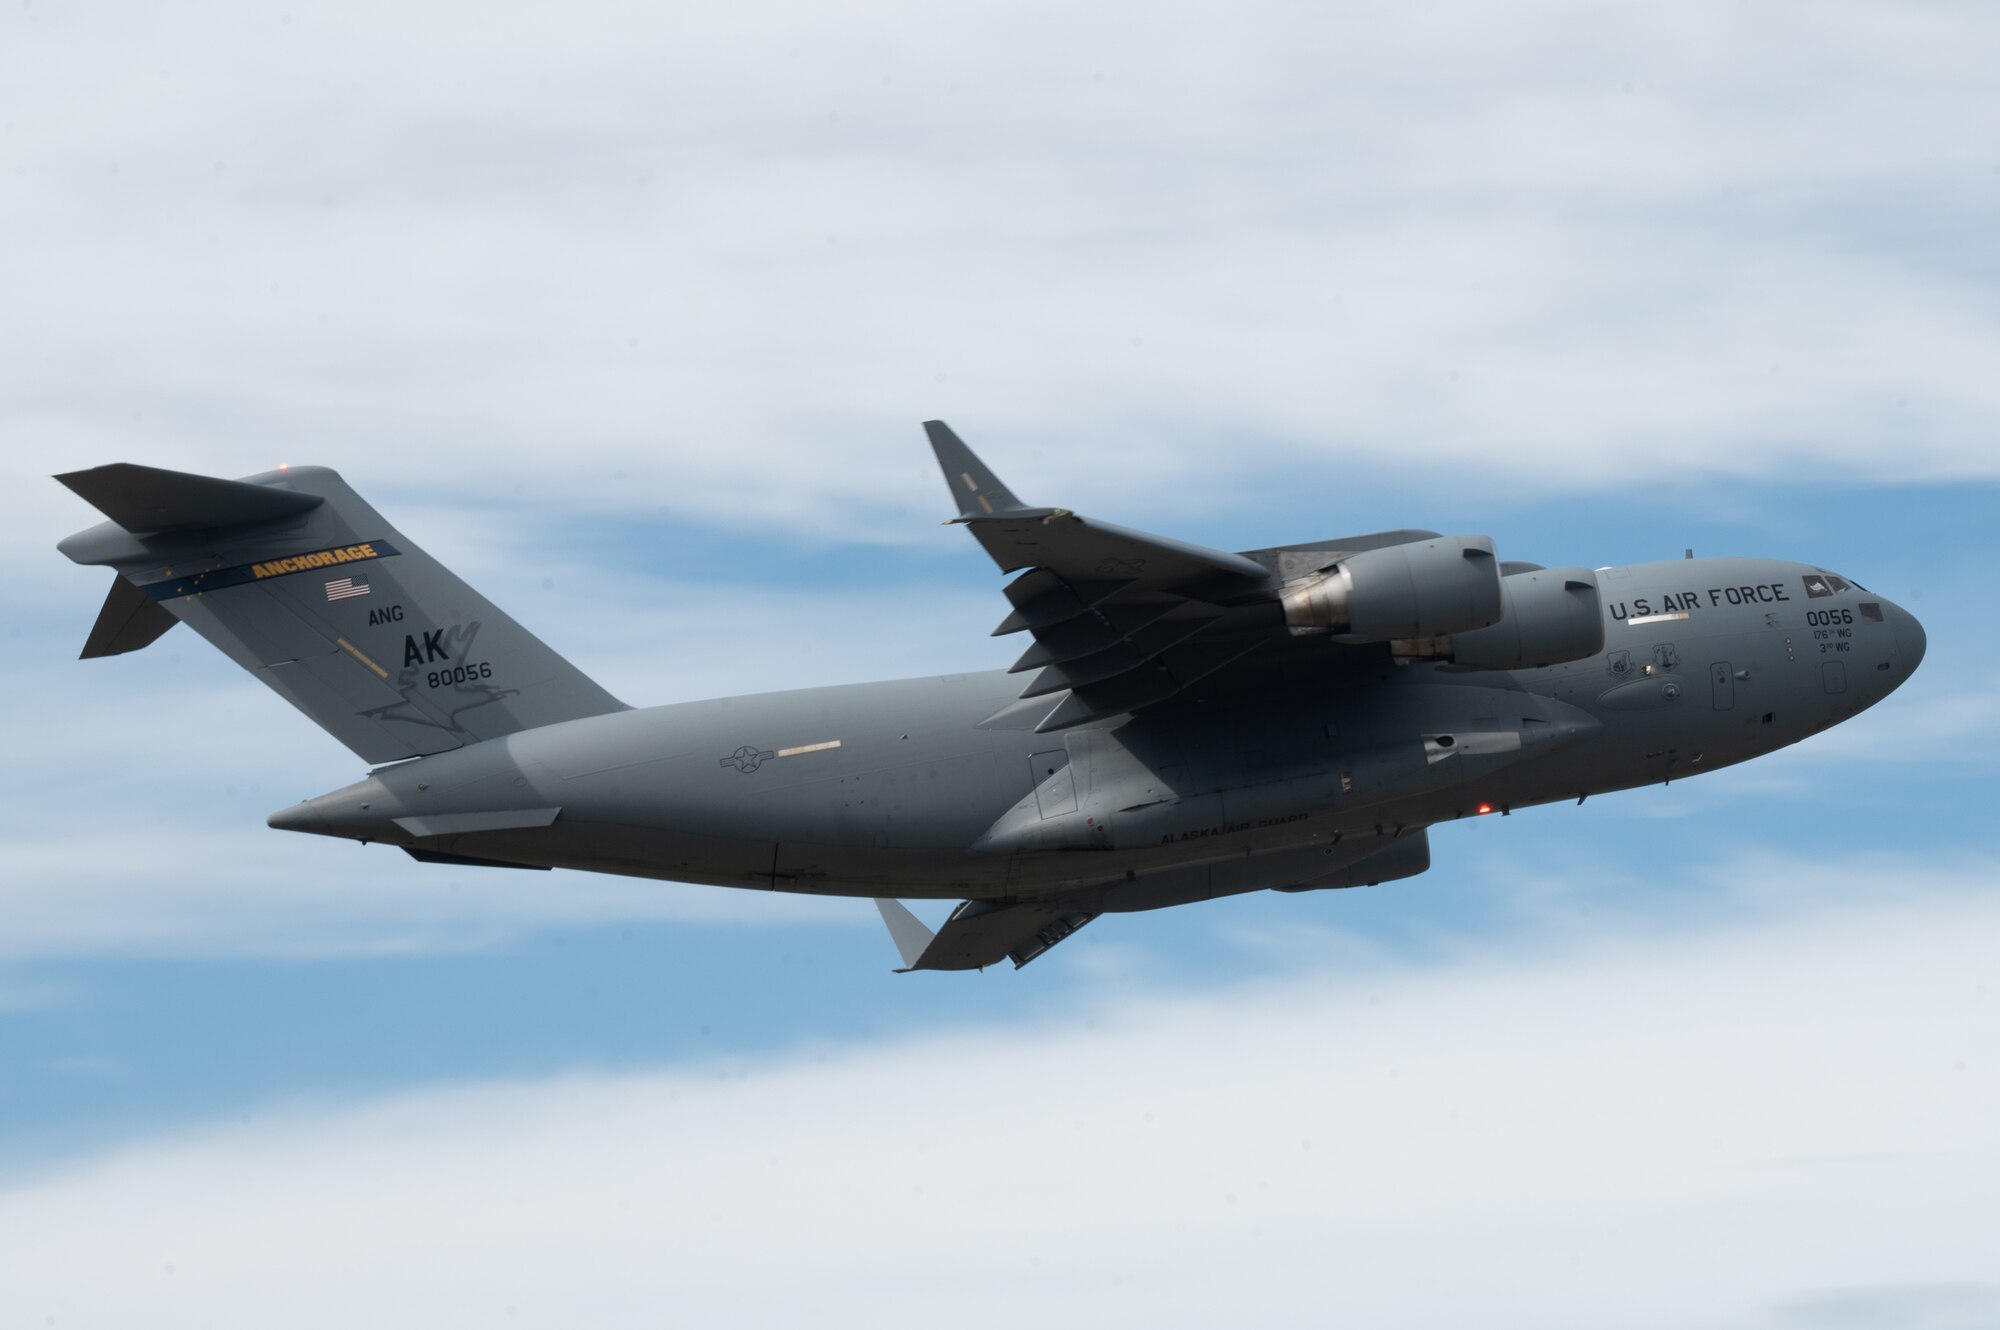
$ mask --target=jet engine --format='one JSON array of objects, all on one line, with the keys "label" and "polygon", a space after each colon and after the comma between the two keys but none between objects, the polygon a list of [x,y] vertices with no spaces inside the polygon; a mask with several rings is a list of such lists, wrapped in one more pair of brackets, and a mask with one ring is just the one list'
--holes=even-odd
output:
[{"label": "jet engine", "polygon": [[1469,631],[1395,641],[1391,646],[1399,658],[1449,661],[1460,669],[1527,669],[1587,658],[1604,649],[1604,623],[1597,580],[1592,570],[1577,567],[1516,572],[1500,579],[1503,611],[1497,622]]},{"label": "jet engine", "polygon": [[1347,554],[1290,587],[1280,596],[1287,626],[1294,636],[1328,634],[1359,642],[1429,638],[1464,633],[1494,624],[1503,614],[1501,579],[1492,541],[1483,535],[1434,538]]}]

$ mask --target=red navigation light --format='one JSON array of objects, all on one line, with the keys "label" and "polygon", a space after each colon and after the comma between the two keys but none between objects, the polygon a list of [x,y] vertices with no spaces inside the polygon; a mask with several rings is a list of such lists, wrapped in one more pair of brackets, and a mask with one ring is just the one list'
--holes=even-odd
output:
[{"label": "red navigation light", "polygon": [[1482,802],[1477,806],[1476,813],[1479,815],[1487,815],[1494,811],[1492,804]]}]

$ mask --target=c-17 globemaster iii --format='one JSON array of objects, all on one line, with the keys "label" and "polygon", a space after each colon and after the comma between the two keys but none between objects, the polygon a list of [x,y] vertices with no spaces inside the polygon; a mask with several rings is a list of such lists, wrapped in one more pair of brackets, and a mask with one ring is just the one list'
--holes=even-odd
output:
[{"label": "c-17 globemaster iii", "polygon": [[[925,425],[962,523],[1012,580],[997,635],[1022,634],[1029,645],[1011,669],[631,709],[425,554],[328,469],[299,466],[232,481],[121,463],[57,477],[111,520],[61,541],[64,554],[118,574],[82,655],[135,651],[183,620],[376,768],[362,781],[271,814],[271,827],[399,846],[419,860],[460,865],[577,869],[735,887],[875,898],[909,969],[964,969],[1031,960],[1101,914],[1155,909],[1260,889],[1295,891],[1377,884],[1426,871],[1432,824],[1692,776],[1781,748],[1854,715],[1900,686],[1923,658],[1926,635],[1912,614],[1846,578],[1808,564],[1753,558],[1696,558],[1596,569],[1501,562],[1489,537],[1403,529],[1230,554],[1022,502],[940,421]],[[895,898],[962,899],[934,935]]]}]

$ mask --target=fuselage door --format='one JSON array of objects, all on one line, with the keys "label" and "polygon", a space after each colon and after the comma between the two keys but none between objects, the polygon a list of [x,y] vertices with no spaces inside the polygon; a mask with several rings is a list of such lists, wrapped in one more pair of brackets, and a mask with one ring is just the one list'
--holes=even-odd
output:
[{"label": "fuselage door", "polygon": [[1711,665],[1711,672],[1713,704],[1714,709],[1719,711],[1732,709],[1734,703],[1733,688],[1734,677],[1730,664],[1726,662],[1716,662]]},{"label": "fuselage door", "polygon": [[1030,764],[1040,816],[1044,819],[1076,811],[1077,805],[1074,781],[1070,768],[1070,757],[1067,749],[1053,749],[1030,755]]}]

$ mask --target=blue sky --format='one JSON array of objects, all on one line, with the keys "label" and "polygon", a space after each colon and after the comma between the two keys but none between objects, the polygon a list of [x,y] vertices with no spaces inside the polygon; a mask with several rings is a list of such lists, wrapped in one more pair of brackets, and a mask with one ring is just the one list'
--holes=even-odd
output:
[{"label": "blue sky", "polygon": [[[664,1306],[714,1323],[1000,1321],[1464,1324],[1989,1325],[2000,1312],[1988,1241],[2000,1222],[1995,769],[1991,561],[2000,487],[1995,19],[1977,5],[1676,6],[1660,13],[1554,1],[1485,7],[749,5],[697,16],[590,3],[557,14],[428,7],[15,9],[0,19],[0,540],[5,542],[7,788],[0,837],[0,1305],[52,1325],[261,1324],[282,1290],[311,1290],[300,1324],[656,1323]],[[631,703],[1005,665],[999,577],[947,514],[917,421],[943,415],[1026,497],[1228,549],[1409,524],[1491,534],[1506,557],[1593,565],[1731,552],[1818,561],[1913,609],[1931,633],[1923,671],[1879,709],[1790,751],[1690,782],[1439,830],[1430,875],[1370,891],[1255,897],[1097,923],[1022,973],[901,976],[872,906],[566,874],[482,874],[264,828],[269,810],[354,779],[356,760],[182,629],[137,656],[76,662],[104,581],[52,549],[93,516],[48,475],[117,459],[235,475],[290,461],[334,465],[398,525]]]}]

